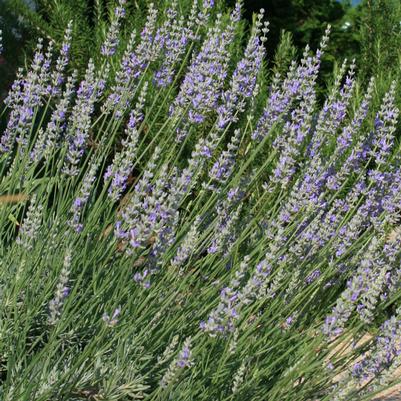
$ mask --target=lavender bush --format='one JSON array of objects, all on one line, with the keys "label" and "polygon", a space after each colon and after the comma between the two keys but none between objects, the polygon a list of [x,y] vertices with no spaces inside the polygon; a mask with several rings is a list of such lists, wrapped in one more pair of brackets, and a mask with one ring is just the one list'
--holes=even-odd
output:
[{"label": "lavender bush", "polygon": [[268,26],[262,9],[242,46],[239,41],[242,31],[240,2],[227,16],[214,9],[213,0],[195,1],[189,15],[183,14],[173,0],[163,15],[151,6],[142,31],[130,33],[127,48],[120,48],[126,0],[118,0],[105,42],[99,49],[99,62],[90,61],[83,76],[69,69],[71,31],[68,27],[60,53],[54,54],[52,43],[39,42],[30,66],[20,70],[4,103],[0,155],[0,299],[0,398],[5,401],[94,400],[336,400],[368,399],[397,381],[396,369],[401,365],[400,260],[401,165],[396,134],[399,112],[393,83],[377,110],[372,109],[374,78],[364,90],[357,81],[354,62],[343,61],[322,105],[317,96],[317,79],[330,32],[329,26],[316,52],[306,48],[300,61],[293,60],[286,75],[265,72],[264,63]]}]

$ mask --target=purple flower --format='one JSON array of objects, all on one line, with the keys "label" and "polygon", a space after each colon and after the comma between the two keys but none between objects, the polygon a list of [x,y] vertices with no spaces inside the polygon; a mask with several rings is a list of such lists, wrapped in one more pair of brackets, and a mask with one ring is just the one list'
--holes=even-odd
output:
[{"label": "purple flower", "polygon": [[192,353],[190,348],[190,344],[189,342],[185,342],[183,347],[178,356],[178,359],[176,363],[179,368],[190,367],[192,364]]},{"label": "purple flower", "polygon": [[381,107],[375,119],[375,130],[373,143],[374,149],[371,151],[375,158],[376,163],[379,167],[386,163],[387,159],[390,154],[393,145],[397,119],[399,114],[399,110],[395,105],[395,94],[396,84],[394,81],[389,90],[385,96]]},{"label": "purple flower", "polygon": [[163,376],[160,382],[161,387],[165,388],[176,381],[179,375],[184,368],[190,368],[193,364],[193,359],[191,347],[191,339],[189,336],[184,342],[183,346],[178,356],[169,366],[167,370]]},{"label": "purple flower", "polygon": [[[279,159],[276,167],[273,173],[272,181],[278,184],[283,188],[287,186],[295,173],[297,166],[297,159],[300,154],[300,151],[305,139],[311,130],[311,119],[314,107],[315,107],[316,96],[313,88],[314,80],[310,85],[309,90],[305,92],[305,96],[301,102],[300,106],[292,112],[291,121],[285,125],[283,134],[275,141],[274,145],[279,153]],[[286,138],[286,142],[282,144],[283,138]]]},{"label": "purple flower", "polygon": [[118,323],[118,316],[119,316],[121,312],[121,308],[119,307],[117,307],[114,311],[111,317],[106,313],[103,314],[102,319],[105,323],[107,326],[112,327],[116,326]]},{"label": "purple flower", "polygon": [[315,269],[311,274],[306,277],[305,282],[308,284],[310,284],[317,280],[320,276],[321,275],[321,271],[319,269]]},{"label": "purple flower", "polygon": [[158,87],[164,87],[172,83],[176,67],[182,60],[186,50],[187,46],[193,38],[195,25],[190,16],[186,24],[183,17],[178,18],[177,11],[174,7],[167,10],[167,18],[161,29],[156,33],[157,39],[160,44],[160,50],[162,63],[158,70],[154,73],[154,81]]},{"label": "purple flower", "polygon": [[372,385],[378,378],[385,379],[391,375],[392,369],[397,367],[396,361],[401,354],[401,329],[399,311],[397,309],[397,315],[394,315],[383,324],[380,329],[379,334],[375,339],[372,349],[364,354],[361,360],[355,363],[352,369],[351,376],[359,384],[369,381]]},{"label": "purple flower", "polygon": [[236,196],[230,197],[228,199],[217,205],[216,209],[217,215],[216,223],[214,227],[213,235],[211,243],[207,250],[209,254],[221,253],[226,256],[230,253],[231,249],[234,244],[237,237],[236,228],[240,218],[241,208],[241,201],[243,196],[243,192],[237,191]]},{"label": "purple flower", "polygon": [[[319,151],[323,143],[328,141],[330,142],[330,137],[335,135],[338,129],[344,120],[346,115],[346,111],[352,98],[353,91],[355,84],[354,76],[355,72],[355,66],[354,61],[351,65],[343,87],[340,87],[340,83],[343,77],[346,66],[346,62],[344,62],[331,91],[319,115],[311,144],[309,146],[309,154],[313,157],[320,157]],[[342,139],[343,145],[347,145],[344,139],[344,131],[343,132]],[[346,134],[348,134],[347,130],[345,130]]]}]

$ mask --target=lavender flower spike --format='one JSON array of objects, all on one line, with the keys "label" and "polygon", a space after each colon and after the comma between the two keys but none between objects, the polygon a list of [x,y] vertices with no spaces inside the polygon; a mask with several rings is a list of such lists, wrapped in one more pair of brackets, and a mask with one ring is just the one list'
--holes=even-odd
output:
[{"label": "lavender flower spike", "polygon": [[[120,218],[117,221],[115,227],[115,234],[116,238],[126,240],[128,246],[126,252],[131,254],[135,249],[144,245],[151,235],[153,229],[158,223],[160,216],[160,205],[156,201],[156,197],[165,195],[165,189],[160,180],[158,187],[153,189],[152,180],[155,174],[156,162],[160,156],[161,148],[156,148],[145,169],[144,173],[135,186],[135,190],[126,207],[122,210]],[[166,173],[162,171],[161,177]],[[155,208],[159,209],[156,214]],[[158,192],[156,196],[154,192]],[[150,207],[152,205],[155,207]]]},{"label": "lavender flower spike", "polygon": [[65,80],[64,76],[64,72],[68,64],[72,37],[72,21],[70,21],[67,26],[64,36],[63,42],[61,47],[60,54],[56,61],[56,66],[55,70],[51,74],[51,82],[50,93],[54,96],[60,94],[60,89]]},{"label": "lavender flower spike", "polygon": [[142,73],[152,61],[156,60],[159,54],[154,52],[153,46],[155,35],[158,11],[154,7],[153,3],[150,3],[146,22],[140,36],[141,39],[135,48],[135,32],[132,33],[125,52],[121,61],[121,68],[117,71],[114,85],[110,94],[102,107],[103,111],[107,112],[114,111],[114,115],[119,118],[123,115],[127,107],[129,107],[137,83]]},{"label": "lavender flower spike", "polygon": [[129,175],[132,169],[132,166],[136,156],[138,137],[138,127],[143,118],[143,110],[148,86],[146,82],[143,87],[135,108],[131,113],[128,125],[125,131],[126,135],[126,139],[122,141],[123,149],[116,154],[112,163],[107,169],[105,176],[105,179],[112,179],[108,192],[109,197],[114,201],[118,200],[125,189]]},{"label": "lavender flower spike", "polygon": [[184,24],[184,17],[177,18],[176,6],[176,2],[173,2],[172,6],[167,11],[167,18],[166,20],[170,25],[164,34],[163,47],[162,64],[154,75],[154,81],[158,87],[165,87],[173,81],[175,67],[182,59],[187,46],[194,34],[193,30],[195,25],[190,18],[187,25]]},{"label": "lavender flower spike", "polygon": [[59,320],[61,315],[62,309],[65,299],[70,293],[70,289],[68,285],[70,273],[72,256],[71,253],[71,249],[67,249],[64,260],[63,267],[61,271],[59,281],[57,285],[56,290],[55,297],[50,301],[49,306],[49,325],[55,325]]},{"label": "lavender flower spike", "polygon": [[120,28],[121,20],[125,15],[125,11],[124,6],[127,0],[119,0],[118,5],[114,11],[114,18],[113,18],[104,42],[101,47],[101,54],[106,57],[110,57],[114,55],[119,41],[119,32]]},{"label": "lavender flower spike", "polygon": [[340,83],[343,77],[346,65],[346,60],[345,60],[336,79],[331,92],[328,97],[319,115],[309,153],[312,157],[316,157],[319,153],[320,148],[326,139],[330,140],[330,137],[334,135],[346,116],[346,111],[350,101],[352,100],[352,96],[355,83],[354,77],[355,73],[355,62],[353,61],[346,77],[344,86],[340,88]]},{"label": "lavender flower spike", "polygon": [[70,123],[67,129],[67,137],[68,147],[66,157],[64,162],[63,171],[66,175],[75,176],[80,172],[78,165],[84,153],[89,133],[91,118],[94,111],[95,103],[100,96],[104,88],[104,82],[100,77],[95,77],[95,67],[93,61],[90,59],[84,79],[81,83],[77,93],[77,99],[71,115]]},{"label": "lavender flower spike", "polygon": [[73,96],[75,92],[74,86],[76,81],[77,71],[74,71],[72,75],[68,79],[65,89],[61,98],[55,108],[44,131],[42,127],[32,151],[30,157],[33,162],[38,162],[43,158],[48,161],[54,150],[60,146],[60,138],[65,127],[66,123],[68,110]]},{"label": "lavender flower spike", "polygon": [[227,150],[223,151],[218,159],[213,165],[209,172],[209,176],[213,184],[210,185],[210,189],[215,189],[214,184],[225,184],[229,179],[231,175],[234,168],[235,164],[236,153],[238,149],[240,141],[240,135],[241,131],[238,129],[236,129],[232,138],[230,142],[227,146]]},{"label": "lavender flower spike", "polygon": [[212,239],[211,243],[207,250],[209,254],[214,254],[218,253],[227,256],[230,252],[232,247],[235,242],[237,234],[237,224],[240,219],[240,214],[242,210],[242,206],[241,201],[243,197],[243,194],[238,187],[230,190],[227,195],[227,199],[220,204],[217,205],[217,217]]},{"label": "lavender flower spike", "polygon": [[24,220],[17,237],[16,243],[24,248],[29,251],[33,249],[33,245],[36,238],[42,222],[42,217],[43,205],[37,202],[37,194],[33,195]]},{"label": "lavender flower spike", "polygon": [[201,322],[200,327],[203,331],[209,334],[209,336],[214,337],[218,335],[226,335],[235,331],[236,325],[236,321],[238,320],[241,307],[244,303],[241,297],[241,292],[240,288],[244,277],[248,269],[250,257],[249,256],[245,256],[234,276],[230,282],[229,286],[222,289],[220,293],[220,301],[218,305],[210,314],[207,320],[203,322]]},{"label": "lavender flower spike", "polygon": [[369,394],[379,389],[387,384],[393,379],[397,378],[396,370],[401,364],[401,311],[399,307],[395,314],[383,323],[372,345],[353,365],[348,374],[342,378],[336,387],[336,391],[334,399],[338,401],[348,400],[354,392],[356,388],[363,388],[362,394]]},{"label": "lavender flower spike", "polygon": [[373,144],[374,146],[373,152],[376,162],[379,167],[385,164],[390,153],[394,140],[394,135],[396,128],[397,119],[399,114],[399,110],[395,104],[395,98],[396,82],[394,81],[385,96],[381,107],[375,119],[375,135]]},{"label": "lavender flower spike", "polygon": [[319,70],[322,53],[327,46],[330,30],[329,24],[320,43],[320,47],[316,52],[314,57],[309,56],[309,45],[305,48],[301,62],[299,66],[293,61],[287,74],[286,78],[280,88],[280,75],[274,77],[270,93],[263,113],[257,124],[256,128],[252,134],[252,139],[260,141],[269,133],[275,122],[280,121],[284,114],[290,110],[291,104],[301,97],[305,96],[305,89],[308,93],[310,87],[316,79]]},{"label": "lavender flower spike", "polygon": [[191,255],[194,250],[196,246],[199,233],[199,227],[201,219],[198,217],[191,226],[189,231],[186,235],[184,239],[181,243],[180,247],[179,247],[175,256],[171,262],[172,265],[178,267],[182,267]]},{"label": "lavender flower spike", "polygon": [[81,222],[81,218],[82,212],[86,205],[89,199],[93,184],[96,179],[96,172],[100,164],[100,160],[97,161],[93,159],[90,164],[90,168],[83,178],[82,185],[79,192],[79,196],[75,199],[71,207],[70,212],[72,216],[68,223],[77,233],[81,232],[83,228],[83,224]]},{"label": "lavender flower spike", "polygon": [[243,112],[245,107],[245,100],[253,95],[258,74],[260,70],[265,53],[265,47],[266,35],[268,31],[268,22],[262,23],[264,10],[261,10],[257,17],[257,21],[253,29],[242,59],[239,61],[231,79],[230,88],[223,93],[221,99],[221,105],[217,108],[218,118],[217,125],[219,129],[225,128],[229,122],[236,122],[236,116],[238,112]]},{"label": "lavender flower spike", "polygon": [[193,360],[191,348],[191,339],[189,336],[184,342],[183,347],[179,353],[178,357],[170,364],[166,372],[162,378],[160,384],[162,388],[165,388],[172,384],[177,380],[179,375],[184,368],[190,368],[193,364]]},{"label": "lavender flower spike", "polygon": [[366,117],[369,110],[369,106],[373,95],[374,85],[374,77],[369,82],[369,84],[365,94],[355,114],[351,123],[345,126],[340,134],[337,138],[337,142],[335,150],[333,153],[332,158],[334,160],[338,159],[341,155],[347,151],[352,143],[354,137],[360,128],[363,122]]},{"label": "lavender flower spike", "polygon": [[[311,130],[312,122],[312,116],[316,100],[316,96],[313,85],[311,82],[309,89],[306,94],[300,105],[292,114],[292,121],[287,123],[284,129],[285,134],[282,137],[275,141],[275,146],[278,146],[280,154],[278,163],[273,173],[272,181],[278,184],[283,188],[286,188],[296,171],[297,165],[297,159],[305,139]],[[282,145],[283,138],[286,138],[286,143]]]}]

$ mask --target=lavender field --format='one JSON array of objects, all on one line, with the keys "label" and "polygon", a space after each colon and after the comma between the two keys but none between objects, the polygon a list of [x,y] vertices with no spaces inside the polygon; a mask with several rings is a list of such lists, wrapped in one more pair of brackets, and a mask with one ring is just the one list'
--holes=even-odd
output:
[{"label": "lavender field", "polygon": [[195,0],[188,10],[171,0],[163,10],[151,4],[139,30],[128,29],[125,23],[129,0],[115,2],[102,44],[80,72],[72,66],[73,21],[67,24],[61,45],[47,38],[38,41],[32,58],[16,72],[16,78],[2,104],[0,146],[0,401],[124,401],[141,399],[152,401],[329,401],[372,400],[401,382],[401,169],[398,82],[390,82],[381,97],[375,75],[365,85],[358,80],[358,64],[353,60],[339,60],[323,98],[319,86],[323,59],[330,44],[331,28],[328,24],[317,49],[305,48],[302,56],[289,62],[284,73],[268,63],[269,14],[262,9],[245,31],[241,1],[225,12],[210,0]]}]

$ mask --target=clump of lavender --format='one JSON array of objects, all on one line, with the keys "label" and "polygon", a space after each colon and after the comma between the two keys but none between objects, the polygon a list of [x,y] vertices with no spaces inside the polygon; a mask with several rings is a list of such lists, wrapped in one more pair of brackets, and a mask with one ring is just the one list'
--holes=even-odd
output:
[{"label": "clump of lavender", "polygon": [[[343,61],[324,100],[320,101],[319,72],[329,35],[328,27],[315,54],[307,45],[300,61],[292,61],[286,74],[268,74],[265,61],[268,27],[263,10],[257,15],[247,37],[241,37],[241,1],[227,14],[211,0],[194,0],[189,11],[173,0],[160,10],[150,3],[143,26],[134,31],[125,23],[126,0],[116,0],[97,56],[77,72],[69,72],[72,22],[59,44],[40,40],[28,68],[18,70],[5,102],[0,161],[0,399],[45,399],[212,399],[350,399],[357,393],[366,396],[392,382],[395,371],[401,365],[399,304],[401,285],[401,171],[397,135],[399,112],[396,83],[392,83],[375,111],[374,94],[381,90],[373,77],[362,93],[355,62]],[[64,264],[55,277],[51,270],[64,257]],[[358,347],[366,332],[375,337]],[[73,282],[75,298],[67,301]]]}]

